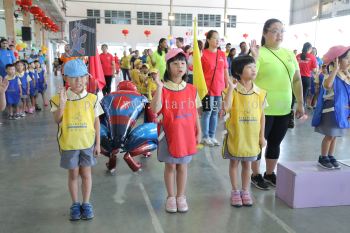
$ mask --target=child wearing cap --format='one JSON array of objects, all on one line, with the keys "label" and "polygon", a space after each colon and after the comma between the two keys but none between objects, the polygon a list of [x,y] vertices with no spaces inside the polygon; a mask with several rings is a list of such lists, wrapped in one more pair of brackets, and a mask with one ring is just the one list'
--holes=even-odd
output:
[{"label": "child wearing cap", "polygon": [[29,93],[31,104],[31,112],[34,112],[35,110],[35,106],[37,106],[36,101],[38,91],[37,88],[38,78],[38,74],[36,70],[35,69],[35,65],[34,60],[30,59],[28,59],[28,72],[30,79],[31,77],[30,86],[30,93]]},{"label": "child wearing cap", "polygon": [[155,80],[159,71],[155,68],[151,68],[149,72],[149,76],[148,76],[146,81],[147,91],[147,96],[150,102],[153,98],[153,96],[157,88],[157,84],[156,84]]},{"label": "child wearing cap", "polygon": [[[86,84],[88,76],[87,67],[80,58],[66,62],[65,67],[65,74],[70,87],[66,90],[65,88],[60,88],[60,93],[52,97],[50,102],[55,121],[58,125],[58,141],[61,157],[60,166],[68,170],[68,185],[73,204],[70,208],[70,221],[82,219],[88,220],[94,218],[93,208],[89,201],[91,192],[92,181],[91,176],[91,167],[96,164],[96,160],[95,156],[99,155],[100,151],[100,126],[99,115],[104,113],[98,101],[97,96],[86,91]],[[82,204],[78,201],[78,197],[79,175],[82,180],[82,195],[83,199]]]},{"label": "child wearing cap", "polygon": [[[197,152],[197,145],[201,138],[201,129],[197,109],[202,105],[196,89],[193,85],[186,83],[188,70],[186,56],[182,49],[177,48],[169,51],[165,56],[167,69],[164,74],[164,84],[160,79],[158,74],[155,80],[157,88],[151,103],[151,108],[154,113],[158,113],[162,119],[159,125],[160,131],[159,130],[158,160],[165,163],[164,180],[168,195],[165,206],[166,211],[171,213],[188,211],[188,206],[185,194],[187,177],[187,167],[192,158]],[[175,193],[175,186],[177,189]],[[175,180],[176,186],[174,185]]]},{"label": "child wearing cap", "polygon": [[337,169],[341,168],[334,155],[336,144],[336,137],[340,137],[345,135],[350,127],[350,75],[349,71],[350,61],[350,46],[347,47],[343,46],[335,46],[330,48],[328,52],[323,56],[324,64],[328,66],[329,76],[324,77],[317,102],[316,108],[313,115],[312,124],[315,128],[315,132],[317,132],[324,135],[321,146],[321,154],[318,159],[318,165],[326,169]]},{"label": "child wearing cap", "polygon": [[140,93],[145,96],[147,97],[148,94],[147,89],[147,79],[149,75],[149,65],[147,64],[142,64],[140,75]]},{"label": "child wearing cap", "polygon": [[[38,78],[37,87],[38,93],[40,93],[42,97],[43,104],[45,107],[48,106],[48,105],[45,94],[47,89],[47,81],[46,77],[45,72],[42,68],[42,67],[41,63],[37,60],[34,61],[36,69],[36,70],[38,74]],[[40,107],[36,106],[37,111],[38,110],[41,110]]]},{"label": "child wearing cap", "polygon": [[134,70],[133,68],[130,72],[131,80],[136,86],[139,92],[141,93],[142,82],[141,81],[141,75],[142,61],[140,59],[136,59],[134,63]]}]

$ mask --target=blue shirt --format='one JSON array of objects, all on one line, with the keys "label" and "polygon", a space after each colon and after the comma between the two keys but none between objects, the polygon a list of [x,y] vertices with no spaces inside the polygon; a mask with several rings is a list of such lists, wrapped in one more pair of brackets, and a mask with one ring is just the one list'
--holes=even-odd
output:
[{"label": "blue shirt", "polygon": [[7,76],[6,75],[6,68],[5,68],[7,64],[13,64],[16,60],[15,55],[14,57],[14,52],[10,50],[4,49],[6,50],[0,49],[0,75],[3,77]]}]

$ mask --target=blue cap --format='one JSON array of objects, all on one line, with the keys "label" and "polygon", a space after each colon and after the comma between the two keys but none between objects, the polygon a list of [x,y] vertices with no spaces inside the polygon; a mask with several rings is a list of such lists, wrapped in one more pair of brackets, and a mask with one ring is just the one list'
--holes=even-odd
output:
[{"label": "blue cap", "polygon": [[88,74],[87,67],[84,62],[80,59],[75,59],[67,62],[64,66],[64,75],[65,75],[71,78],[76,78],[81,77]]}]

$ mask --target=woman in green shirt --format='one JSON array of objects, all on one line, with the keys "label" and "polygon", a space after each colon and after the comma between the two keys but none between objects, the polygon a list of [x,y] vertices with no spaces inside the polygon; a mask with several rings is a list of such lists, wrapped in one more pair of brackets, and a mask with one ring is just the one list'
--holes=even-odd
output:
[{"label": "woman in green shirt", "polygon": [[256,161],[252,163],[252,167],[253,173],[251,179],[253,184],[258,188],[266,190],[268,187],[267,183],[275,187],[276,183],[276,176],[274,172],[276,167],[280,152],[280,145],[287,132],[292,100],[292,91],[297,99],[296,117],[299,118],[304,115],[302,87],[300,73],[298,63],[293,52],[280,47],[283,40],[284,28],[282,22],[277,19],[269,19],[264,24],[261,46],[258,50],[256,43],[252,43],[251,48],[252,55],[256,58],[257,77],[254,84],[267,91],[267,101],[268,105],[265,109],[266,120],[265,127],[265,138],[267,141],[267,145],[265,153],[266,163],[266,171],[262,177],[259,170],[260,162],[260,158]]},{"label": "woman in green shirt", "polygon": [[165,38],[161,38],[156,52],[153,53],[152,58],[152,65],[159,70],[159,75],[161,80],[163,80],[163,78],[166,68],[165,54],[167,53],[168,48],[167,41]]}]

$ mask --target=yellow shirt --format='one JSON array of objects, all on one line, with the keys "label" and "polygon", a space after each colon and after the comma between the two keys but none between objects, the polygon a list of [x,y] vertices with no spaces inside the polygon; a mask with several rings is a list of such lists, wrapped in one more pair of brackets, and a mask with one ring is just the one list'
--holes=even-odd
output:
[{"label": "yellow shirt", "polygon": [[132,69],[130,72],[131,80],[136,86],[139,92],[140,92],[142,83],[141,82],[141,74],[140,70],[136,69]]},{"label": "yellow shirt", "polygon": [[157,87],[156,83],[155,82],[152,77],[147,77],[146,83],[147,89],[148,98],[151,102],[153,95],[153,93],[156,91]]},{"label": "yellow shirt", "polygon": [[259,140],[261,125],[261,117],[265,103],[266,93],[264,90],[260,89],[254,84],[252,90],[247,91],[239,82],[233,92],[233,100],[230,112],[230,117],[226,122],[226,126],[228,133],[224,143],[224,148],[227,146],[228,151],[231,156],[238,157],[253,157],[258,155],[261,151],[259,144]]},{"label": "yellow shirt", "polygon": [[[59,125],[58,136],[57,134],[60,150],[81,150],[85,149],[90,148],[94,145],[95,139],[95,129],[94,125],[95,119],[95,114],[94,112],[95,106],[98,101],[97,96],[89,93],[86,96],[80,99],[72,101],[73,100],[67,100],[63,113],[62,120]],[[51,100],[52,105],[56,105],[57,108],[60,103],[60,98],[58,94],[53,96]]]},{"label": "yellow shirt", "polygon": [[120,61],[120,68],[125,69],[129,69],[131,68],[130,59],[131,61],[131,57],[130,55],[128,56],[123,56]]}]

